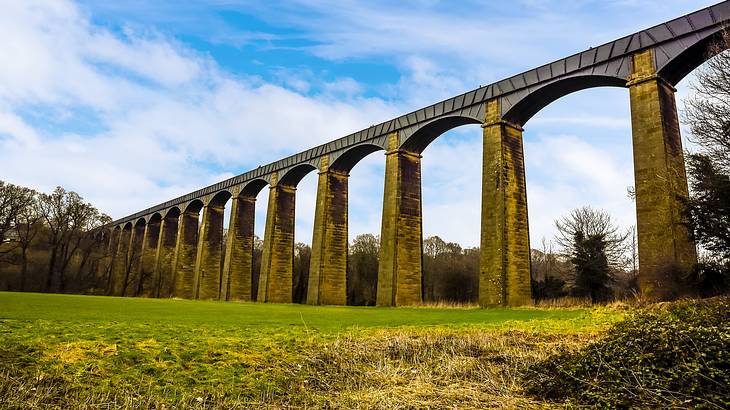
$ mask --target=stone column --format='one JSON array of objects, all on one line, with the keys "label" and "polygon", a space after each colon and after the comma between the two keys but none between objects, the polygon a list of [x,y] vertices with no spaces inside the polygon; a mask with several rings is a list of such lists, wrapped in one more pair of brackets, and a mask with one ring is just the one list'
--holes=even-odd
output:
[{"label": "stone column", "polygon": [[208,204],[202,209],[203,215],[199,238],[197,245],[197,254],[195,266],[195,280],[196,298],[211,300],[217,300],[220,296],[222,250],[224,205],[214,204]]},{"label": "stone column", "polygon": [[146,226],[146,225],[135,225],[132,229],[127,254],[127,261],[124,278],[122,286],[122,291],[119,296],[136,296],[137,284],[139,277],[140,257],[142,249],[142,243]]},{"label": "stone column", "polygon": [[231,214],[228,233],[223,270],[223,283],[221,299],[226,300],[237,300],[248,301],[252,300],[252,284],[254,241],[254,222],[256,197],[234,196],[231,201]]},{"label": "stone column", "polygon": [[170,297],[174,294],[174,283],[173,279],[174,273],[174,259],[178,229],[178,221],[179,215],[168,215],[162,219],[160,227],[160,232],[155,259],[154,274],[154,281],[156,289],[156,297],[161,297],[165,298]]},{"label": "stone column", "polygon": [[109,247],[109,252],[111,256],[109,263],[106,295],[113,295],[115,283],[117,282],[117,273],[119,268],[118,266],[120,262],[120,253],[119,246],[123,236],[124,229],[123,228],[112,232]]},{"label": "stone column", "polygon": [[142,244],[142,248],[139,263],[139,278],[136,296],[154,297],[156,293],[156,282],[154,276],[155,261],[160,232],[160,221],[152,221],[147,223],[144,233],[144,238]]},{"label": "stone column", "polygon": [[393,133],[388,136],[388,148],[386,159],[383,213],[381,230],[377,296],[377,306],[399,306],[419,304],[422,300],[422,227],[421,204],[421,155],[399,149],[398,133]]},{"label": "stone column", "polygon": [[501,119],[501,109],[499,99],[487,102],[483,138],[482,213],[479,302],[481,306],[516,306],[532,304],[528,218],[522,137],[522,128]]},{"label": "stone column", "polygon": [[324,157],[320,168],[313,234],[312,251],[309,274],[307,304],[318,304],[345,305],[347,293],[346,281],[347,273],[348,229],[348,174],[340,171],[328,169],[328,157]]},{"label": "stone column", "polygon": [[174,296],[185,299],[193,299],[195,295],[194,292],[194,277],[195,263],[197,251],[198,229],[198,212],[185,211],[179,217],[177,240],[174,259]]},{"label": "stone column", "polygon": [[639,264],[639,283],[641,294],[650,299],[661,299],[671,297],[678,291],[674,280],[678,275],[691,269],[697,261],[696,248],[691,240],[682,215],[683,202],[688,196],[687,184],[680,131],[673,86],[657,75],[653,50],[646,50],[632,56],[632,74],[627,85],[630,91],[636,202]]},{"label": "stone column", "polygon": [[261,270],[259,281],[257,301],[264,302],[292,303],[292,285],[295,209],[295,187],[278,184],[277,176],[273,175],[271,184],[267,211]]}]

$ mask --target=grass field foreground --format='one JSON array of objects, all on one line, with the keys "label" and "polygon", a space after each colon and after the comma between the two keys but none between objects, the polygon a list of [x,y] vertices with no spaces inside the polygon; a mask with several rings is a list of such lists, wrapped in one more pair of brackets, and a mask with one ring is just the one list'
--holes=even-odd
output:
[{"label": "grass field foreground", "polygon": [[524,368],[562,347],[580,347],[625,315],[627,309],[602,307],[586,309],[528,308],[513,309],[320,307],[315,306],[147,299],[40,294],[0,293],[0,405],[7,408],[240,408],[263,407],[394,408],[433,407],[549,407],[548,403],[537,403],[523,396],[517,378]]}]

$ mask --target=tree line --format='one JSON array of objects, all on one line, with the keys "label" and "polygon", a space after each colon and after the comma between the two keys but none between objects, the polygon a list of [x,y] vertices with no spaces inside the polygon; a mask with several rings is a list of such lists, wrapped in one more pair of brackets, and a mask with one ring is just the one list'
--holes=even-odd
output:
[{"label": "tree line", "polygon": [[100,285],[97,276],[97,265],[102,255],[98,252],[103,240],[101,228],[112,221],[110,217],[102,213],[76,193],[57,187],[52,193],[43,193],[24,187],[0,181],[0,289],[9,290],[54,292],[79,292]]}]

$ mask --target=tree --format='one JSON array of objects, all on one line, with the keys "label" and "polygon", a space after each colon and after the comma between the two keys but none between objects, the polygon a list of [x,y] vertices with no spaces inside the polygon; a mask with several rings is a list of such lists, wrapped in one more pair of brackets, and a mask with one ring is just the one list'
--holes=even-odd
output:
[{"label": "tree", "polygon": [[690,195],[685,211],[689,221],[693,238],[700,247],[708,252],[700,261],[701,262],[685,279],[685,285],[692,288],[701,295],[710,295],[730,291],[730,52],[724,50],[730,49],[730,31],[725,30],[719,41],[712,45],[708,51],[708,57],[712,57],[697,72],[696,81],[689,85],[693,92],[685,101],[684,122],[689,125],[691,132],[691,140],[699,146],[699,152],[687,155],[687,168],[690,184]]},{"label": "tree", "polygon": [[696,242],[716,256],[720,260],[724,262],[730,261],[730,175],[723,173],[710,156],[699,154],[690,154],[688,158],[688,171],[691,176],[690,181],[692,197],[688,202],[687,208],[694,238]]},{"label": "tree", "polygon": [[424,301],[438,301],[469,302],[476,301],[478,297],[479,248],[469,249],[464,249],[457,243],[444,241],[437,235],[424,240],[423,244],[424,252],[423,261],[422,294]]},{"label": "tree", "polygon": [[347,281],[347,301],[348,305],[363,305],[370,306],[375,305],[376,301],[379,257],[379,252],[380,246],[378,237],[371,234],[362,234],[355,237],[349,248],[348,270]]},{"label": "tree", "polygon": [[252,285],[251,287],[252,293],[251,297],[253,301],[256,301],[258,296],[258,287],[261,268],[261,264],[263,251],[263,240],[256,235],[255,234],[253,239],[254,245],[253,244],[252,272]]},{"label": "tree", "polygon": [[307,298],[307,291],[311,253],[311,248],[309,245],[302,243],[296,243],[294,250],[293,270],[292,297],[293,303],[305,303]]},{"label": "tree", "polygon": [[724,50],[730,49],[730,31],[725,29],[720,40],[710,46],[707,57],[712,57],[701,67],[696,72],[696,81],[691,83],[690,87],[693,92],[685,101],[684,122],[689,125],[691,132],[690,139],[700,147],[704,156],[722,173],[726,175],[730,174],[730,52]]},{"label": "tree", "polygon": [[29,199],[29,205],[25,207],[16,215],[14,223],[14,239],[20,252],[20,261],[21,265],[20,278],[20,292],[25,291],[28,273],[28,262],[29,264],[28,250],[38,234],[43,229],[43,217],[38,206],[37,197],[37,193],[26,188],[26,194]]},{"label": "tree", "polygon": [[531,282],[533,298],[537,300],[562,298],[568,294],[565,289],[566,283],[566,274],[572,270],[572,265],[563,258],[553,252],[553,242],[542,238],[540,250],[536,249],[531,249]]},{"label": "tree", "polygon": [[563,254],[570,259],[574,269],[572,292],[575,296],[590,297],[593,302],[603,301],[611,297],[610,286],[614,270],[620,269],[623,261],[624,243],[628,234],[619,234],[619,229],[612,221],[610,215],[603,211],[586,206],[574,210],[567,216],[555,221],[558,234],[555,241],[562,247]]},{"label": "tree", "polygon": [[25,212],[34,205],[35,197],[34,191],[24,187],[18,186],[0,181],[0,254],[4,254],[13,251],[17,243],[14,230],[15,225],[18,221],[21,214]]},{"label": "tree", "polygon": [[89,203],[84,203],[82,198],[75,192],[69,192],[58,186],[51,194],[41,194],[39,205],[49,231],[48,242],[50,249],[50,255],[46,277],[45,286],[46,291],[50,290],[55,277],[58,277],[59,290],[65,290],[67,269],[72,258],[78,249],[85,235],[108,219]]}]

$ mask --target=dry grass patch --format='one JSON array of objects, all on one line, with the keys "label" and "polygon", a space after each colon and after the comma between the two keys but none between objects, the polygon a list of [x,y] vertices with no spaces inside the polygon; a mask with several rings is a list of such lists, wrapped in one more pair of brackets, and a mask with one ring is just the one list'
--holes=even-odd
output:
[{"label": "dry grass patch", "polygon": [[312,402],[339,408],[438,408],[539,407],[545,405],[523,397],[519,382],[525,368],[543,359],[560,348],[579,348],[594,337],[587,335],[553,335],[524,332],[493,332],[473,331],[467,332],[433,331],[381,331],[369,336],[348,336],[306,353],[305,373],[309,376],[303,382],[310,389]]}]

